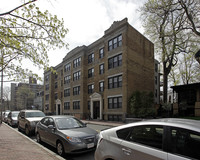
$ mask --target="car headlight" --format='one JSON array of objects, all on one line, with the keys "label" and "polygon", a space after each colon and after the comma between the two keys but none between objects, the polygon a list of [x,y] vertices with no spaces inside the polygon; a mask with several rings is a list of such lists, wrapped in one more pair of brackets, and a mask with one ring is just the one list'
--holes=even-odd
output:
[{"label": "car headlight", "polygon": [[67,140],[69,140],[71,142],[76,143],[80,143],[81,142],[80,138],[68,136],[66,136]]}]

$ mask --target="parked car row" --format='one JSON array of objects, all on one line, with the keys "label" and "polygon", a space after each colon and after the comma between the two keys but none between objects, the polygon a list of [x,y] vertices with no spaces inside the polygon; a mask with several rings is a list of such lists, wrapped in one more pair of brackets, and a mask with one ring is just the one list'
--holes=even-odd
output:
[{"label": "parked car row", "polygon": [[[20,131],[24,131],[27,136],[29,136],[33,134],[36,134],[37,142],[39,143],[44,142],[56,148],[59,155],[63,155],[66,153],[80,153],[87,152],[93,150],[95,150],[98,140],[98,132],[90,128],[84,123],[80,120],[73,116],[45,116],[45,115],[42,111],[36,110],[23,110],[19,111],[13,111],[9,113],[13,120],[8,122],[11,126],[15,126],[17,123],[18,130]],[[16,117],[16,119],[13,118]],[[18,115],[17,117],[15,116]]]},{"label": "parked car row", "polygon": [[[36,110],[23,110],[19,112],[10,112],[8,118],[11,116],[15,117],[18,113],[18,129],[26,132],[24,133],[28,135],[36,133],[36,138],[38,143],[44,142],[56,148],[58,154],[62,156],[66,153],[80,153],[87,152],[91,150],[95,150],[95,160],[140,160],[138,159],[147,160],[200,160],[200,154],[199,150],[200,146],[200,121],[183,119],[157,119],[138,122],[123,125],[102,131],[99,134],[94,130],[90,128],[80,120],[72,116],[45,116],[43,112]],[[11,125],[15,125],[16,123],[13,117],[13,122],[7,121]]]}]

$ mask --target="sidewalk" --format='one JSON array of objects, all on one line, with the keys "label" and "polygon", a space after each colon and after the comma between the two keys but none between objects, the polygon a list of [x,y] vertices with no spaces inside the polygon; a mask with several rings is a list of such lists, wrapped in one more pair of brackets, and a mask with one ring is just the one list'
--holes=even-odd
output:
[{"label": "sidewalk", "polygon": [[98,120],[100,121],[94,120],[80,120],[87,124],[92,124],[106,126],[116,127],[122,125],[126,124],[122,122],[112,122],[106,121],[100,120],[102,121]]},{"label": "sidewalk", "polygon": [[21,133],[17,131],[3,123],[1,124],[0,125],[0,159],[3,160],[63,160],[65,159],[59,156],[55,153],[45,148],[41,145],[35,142]]}]

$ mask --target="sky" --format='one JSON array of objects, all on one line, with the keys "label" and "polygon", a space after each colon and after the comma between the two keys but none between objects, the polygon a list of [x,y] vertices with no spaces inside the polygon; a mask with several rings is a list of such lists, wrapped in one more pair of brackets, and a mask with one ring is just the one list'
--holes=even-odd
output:
[{"label": "sky", "polygon": [[[138,31],[143,34],[143,30],[142,25],[140,19],[140,14],[137,10],[148,0],[37,0],[36,5],[42,10],[47,10],[53,15],[57,15],[59,19],[63,18],[65,27],[69,30],[68,34],[66,36],[65,40],[68,45],[68,49],[60,49],[49,51],[48,55],[50,61],[49,66],[55,66],[62,62],[62,60],[70,50],[74,49],[75,47],[85,45],[89,45],[100,38],[104,35],[104,31],[110,27],[114,21],[119,21],[127,17],[129,24],[133,26]],[[0,4],[0,13],[8,11],[14,8],[25,1],[23,0],[7,0]],[[43,71],[36,71],[42,76],[43,76]]]}]

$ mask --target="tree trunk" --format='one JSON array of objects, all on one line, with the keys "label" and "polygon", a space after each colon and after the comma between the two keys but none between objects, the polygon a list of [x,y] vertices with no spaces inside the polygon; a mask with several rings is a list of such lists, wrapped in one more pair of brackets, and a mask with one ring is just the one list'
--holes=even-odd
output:
[{"label": "tree trunk", "polygon": [[168,73],[166,68],[166,64],[164,62],[163,65],[163,102],[166,103],[167,102],[168,88]]}]

